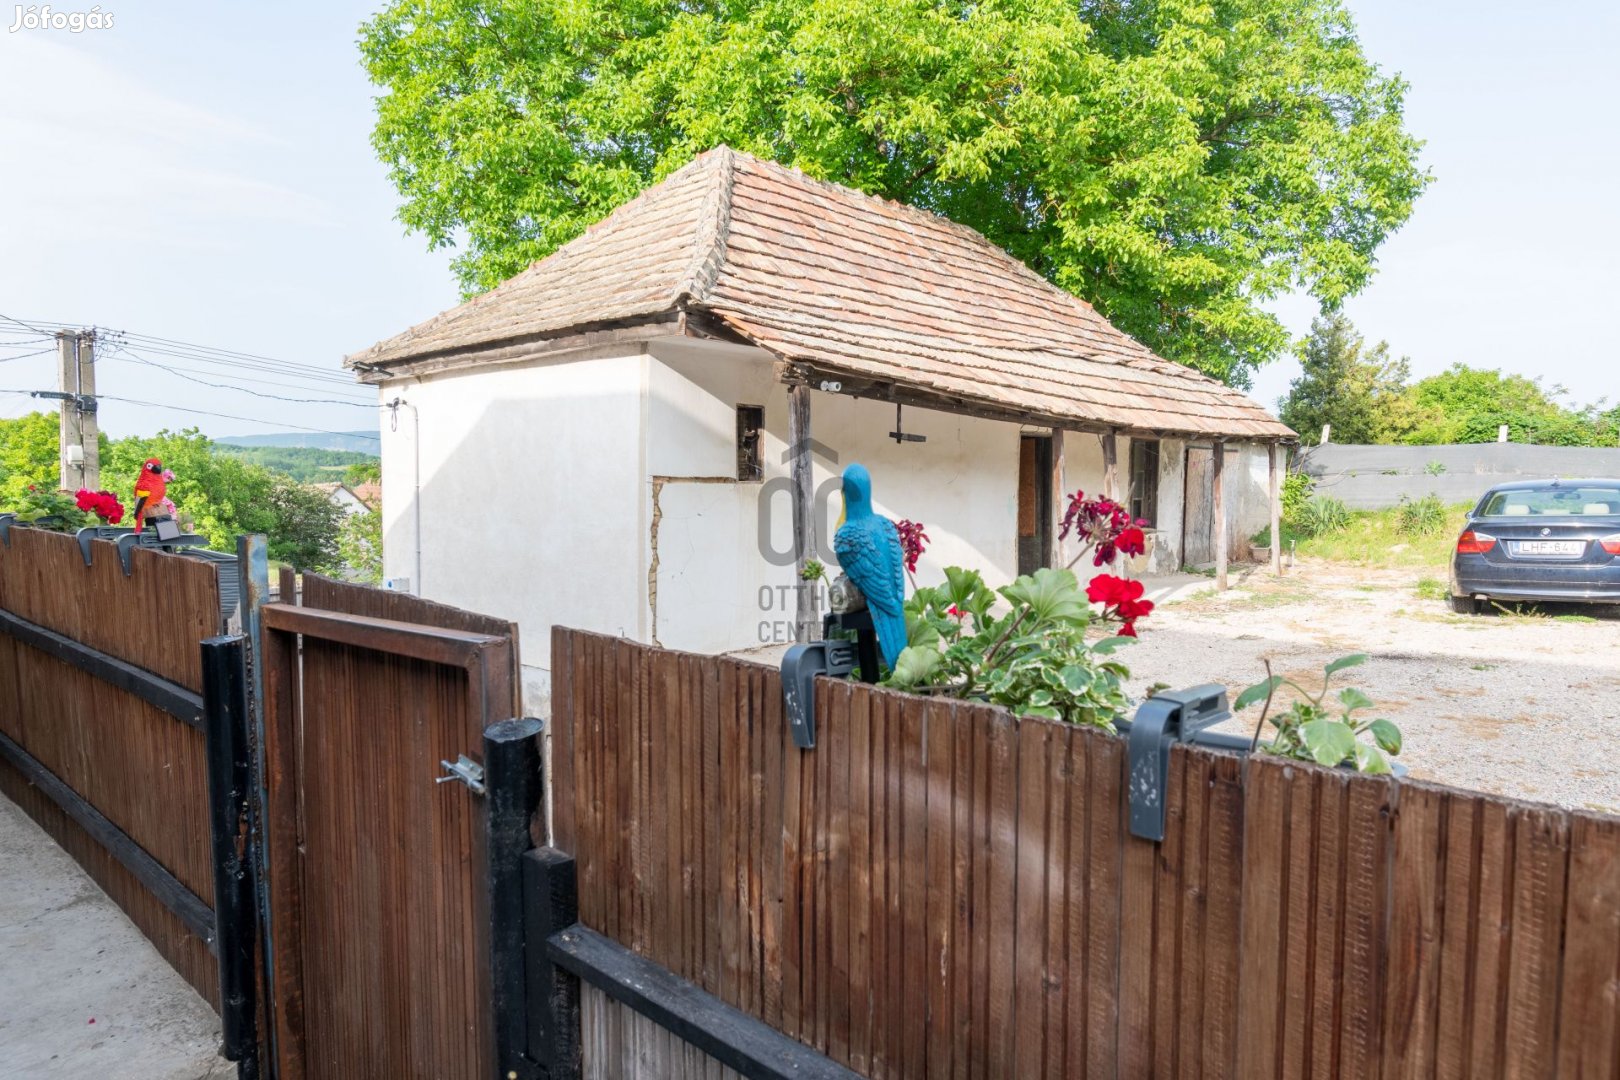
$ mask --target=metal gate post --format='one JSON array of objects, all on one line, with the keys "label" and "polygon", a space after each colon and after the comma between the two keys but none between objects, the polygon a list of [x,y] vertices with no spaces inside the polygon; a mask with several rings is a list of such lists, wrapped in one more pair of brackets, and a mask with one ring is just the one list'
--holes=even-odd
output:
[{"label": "metal gate post", "polygon": [[531,829],[542,802],[542,779],[539,742],[541,721],[527,718],[498,721],[485,728],[483,774],[487,834],[490,974],[496,1072],[497,1078],[522,1078],[536,1075],[535,1065],[528,1056],[528,1011],[524,956],[525,950],[523,857],[534,845]]},{"label": "metal gate post", "polygon": [[204,710],[212,847],[214,903],[222,1029],[223,1056],[238,1063],[238,1076],[244,1080],[259,1076],[254,959],[257,930],[246,817],[251,768],[247,731],[248,707],[244,638],[235,635],[209,638],[201,642]]}]

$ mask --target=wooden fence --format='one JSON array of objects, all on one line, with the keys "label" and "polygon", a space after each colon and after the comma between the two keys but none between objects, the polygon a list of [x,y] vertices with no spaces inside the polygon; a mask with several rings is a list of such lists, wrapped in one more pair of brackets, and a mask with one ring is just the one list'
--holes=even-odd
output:
[{"label": "wooden fence", "polygon": [[218,972],[210,952],[213,887],[206,749],[202,725],[200,640],[221,633],[219,584],[214,566],[202,560],[134,549],[130,575],[124,576],[113,544],[97,541],[88,567],[73,536],[13,527],[0,554],[0,738],[0,789],[49,832],[127,913],[171,964],[217,1007]]},{"label": "wooden fence", "polygon": [[[577,857],[580,921],[867,1077],[1620,1077],[1620,820],[1420,784],[1177,747],[1171,757],[1165,842],[1139,841],[1125,829],[1123,741],[1090,730],[824,679],[817,682],[817,750],[797,751],[786,732],[776,671],[726,658],[694,657],[559,628],[553,635],[553,844]],[[688,1052],[642,1038],[633,1076],[707,1075],[714,1063],[687,1069]],[[587,1032],[612,1031],[623,1017],[586,1016]]]}]

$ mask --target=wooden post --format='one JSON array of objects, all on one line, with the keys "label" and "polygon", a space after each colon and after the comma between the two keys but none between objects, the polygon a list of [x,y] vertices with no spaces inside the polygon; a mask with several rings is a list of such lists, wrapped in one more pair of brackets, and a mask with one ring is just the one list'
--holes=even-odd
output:
[{"label": "wooden post", "polygon": [[1281,520],[1281,477],[1280,459],[1282,455],[1281,445],[1274,441],[1269,444],[1269,471],[1270,527],[1271,544],[1270,555],[1271,571],[1274,576],[1280,576],[1282,571],[1281,552],[1282,545]]},{"label": "wooden post", "polygon": [[487,1021],[493,1034],[497,1078],[512,1075],[521,1067],[528,1052],[531,1005],[527,996],[525,864],[524,855],[533,848],[530,829],[543,802],[540,744],[541,723],[534,718],[499,720],[485,728],[483,741],[488,892],[487,916],[490,947],[491,1015]]},{"label": "wooden post", "polygon": [[1098,437],[1101,443],[1104,471],[1104,495],[1111,500],[1118,501],[1117,452],[1116,432],[1110,431]]},{"label": "wooden post", "polygon": [[811,441],[810,388],[801,382],[789,385],[789,426],[788,435],[792,491],[792,509],[795,561],[796,627],[795,640],[810,641],[817,637],[815,584],[804,582],[803,573],[807,562],[815,553],[814,484]]},{"label": "wooden post", "polygon": [[1224,442],[1218,440],[1213,443],[1212,463],[1213,467],[1213,522],[1217,588],[1223,592],[1228,588],[1228,549],[1224,489],[1224,461],[1226,449]]},{"label": "wooden post", "polygon": [[1066,490],[1064,434],[1063,430],[1054,428],[1052,435],[1052,513],[1047,524],[1052,536],[1051,548],[1054,567],[1066,567],[1069,561],[1066,541],[1059,536],[1059,525],[1066,508],[1068,495]]}]

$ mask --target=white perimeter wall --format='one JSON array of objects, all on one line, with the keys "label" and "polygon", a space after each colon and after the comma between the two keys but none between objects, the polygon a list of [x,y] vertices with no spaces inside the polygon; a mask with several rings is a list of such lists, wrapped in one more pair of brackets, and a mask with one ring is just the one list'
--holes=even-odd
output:
[{"label": "white perimeter wall", "polygon": [[646,356],[629,356],[460,372],[386,386],[381,400],[403,397],[420,413],[421,573],[417,573],[414,505],[417,420],[408,406],[398,409],[396,426],[385,409],[381,425],[385,578],[411,578],[411,591],[438,601],[519,622],[525,697],[531,711],[549,699],[550,626],[558,624],[645,639],[645,515],[642,428]]}]

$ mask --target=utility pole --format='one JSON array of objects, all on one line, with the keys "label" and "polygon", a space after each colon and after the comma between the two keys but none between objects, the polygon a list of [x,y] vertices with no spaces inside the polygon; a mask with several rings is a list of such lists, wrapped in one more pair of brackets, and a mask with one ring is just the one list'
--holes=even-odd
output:
[{"label": "utility pole", "polygon": [[59,471],[61,488],[68,491],[99,488],[99,444],[96,414],[94,360],[95,331],[60,331],[57,335],[59,355],[59,390],[60,408],[59,431]]},{"label": "utility pole", "polygon": [[60,400],[59,440],[60,487],[64,490],[74,491],[83,486],[83,464],[82,435],[77,397],[79,379],[78,334],[71,331],[58,331],[57,336],[59,351],[59,390],[62,396]]},{"label": "utility pole", "polygon": [[99,490],[99,429],[97,415],[95,356],[96,335],[94,329],[80,332],[78,336],[78,411],[82,452],[82,466],[83,486],[92,490]]}]

